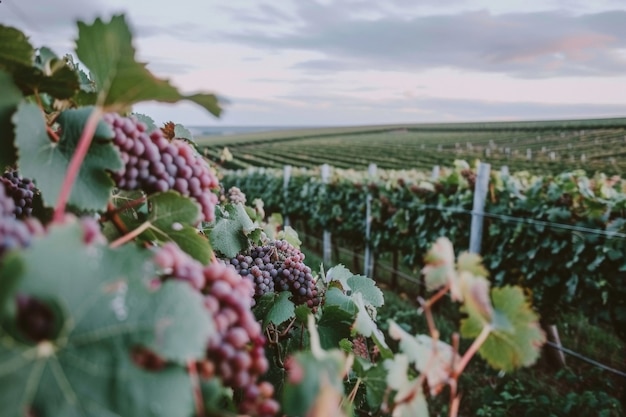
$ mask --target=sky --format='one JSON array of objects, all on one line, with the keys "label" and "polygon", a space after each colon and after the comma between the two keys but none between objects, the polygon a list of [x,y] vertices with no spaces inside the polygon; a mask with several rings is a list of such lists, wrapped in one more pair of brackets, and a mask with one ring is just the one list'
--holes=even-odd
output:
[{"label": "sky", "polygon": [[140,103],[133,110],[152,116],[158,124],[169,120],[186,125],[299,126],[360,125],[405,123],[626,117],[626,0],[227,0],[1,0],[0,23],[22,29],[35,47],[49,46],[59,55],[74,52],[77,19],[91,24],[96,16],[108,20],[114,14],[124,13],[132,27],[137,56],[157,76],[168,79],[183,92],[212,92],[225,99],[223,116],[217,119],[192,103],[169,104]]}]

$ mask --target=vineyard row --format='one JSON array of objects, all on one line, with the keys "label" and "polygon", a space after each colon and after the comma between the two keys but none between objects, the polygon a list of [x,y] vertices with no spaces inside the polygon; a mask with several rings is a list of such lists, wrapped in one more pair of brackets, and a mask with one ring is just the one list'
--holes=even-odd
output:
[{"label": "vineyard row", "polygon": [[[601,174],[590,177],[581,172],[569,172],[554,176],[532,176],[526,173],[507,175],[492,170],[489,180],[482,238],[482,254],[494,285],[521,284],[532,293],[534,304],[547,319],[571,308],[581,309],[598,320],[613,321],[618,328],[625,328],[626,270],[626,238],[626,181]],[[458,250],[468,250],[476,171],[464,162],[458,162],[454,169],[441,169],[437,178],[419,171],[392,171],[378,170],[376,175],[335,168],[327,182],[323,181],[318,170],[293,170],[288,182],[284,180],[284,170],[256,169],[228,172],[223,179],[224,188],[236,186],[246,193],[248,200],[262,199],[266,213],[280,213],[310,230],[328,230],[336,238],[355,249],[364,250],[368,245],[376,256],[397,253],[405,267],[418,271],[430,244],[440,236],[449,236]],[[369,239],[366,234],[368,197],[371,205]]]}]

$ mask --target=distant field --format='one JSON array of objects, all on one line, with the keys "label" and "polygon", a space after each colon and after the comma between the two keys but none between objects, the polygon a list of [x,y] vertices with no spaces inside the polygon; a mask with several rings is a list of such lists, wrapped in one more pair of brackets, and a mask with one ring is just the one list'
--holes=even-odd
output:
[{"label": "distant field", "polygon": [[514,122],[391,125],[285,130],[224,136],[199,137],[196,141],[210,159],[218,160],[225,146],[235,158],[226,164],[226,168],[236,169],[254,166],[280,167],[287,165],[311,168],[326,163],[336,167],[362,169],[373,163],[385,169],[430,169],[435,165],[451,165],[454,159],[478,159],[491,163],[494,170],[505,164],[512,170],[528,170],[545,173],[555,173],[573,169],[584,169],[590,172],[600,170],[610,174],[626,172],[626,118],[603,119]]}]

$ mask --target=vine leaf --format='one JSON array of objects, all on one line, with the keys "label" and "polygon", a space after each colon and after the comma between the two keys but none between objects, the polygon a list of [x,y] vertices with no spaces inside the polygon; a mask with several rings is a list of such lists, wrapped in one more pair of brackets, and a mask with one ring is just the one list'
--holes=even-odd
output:
[{"label": "vine leaf", "polygon": [[274,297],[272,304],[263,320],[263,327],[266,327],[270,323],[277,325],[279,325],[295,316],[295,304],[289,299],[292,294],[288,291],[283,291]]},{"label": "vine leaf", "polygon": [[355,332],[366,337],[371,337],[379,348],[382,357],[385,358],[390,357],[392,354],[385,340],[384,334],[378,327],[368,312],[368,311],[361,293],[355,293],[351,297],[358,309],[357,316],[353,326]]},{"label": "vine leaf", "polygon": [[[204,357],[207,339],[213,332],[212,320],[203,306],[202,297],[184,282],[167,282],[154,291],[147,285],[154,275],[151,252],[129,245],[116,250],[95,244],[87,246],[83,244],[83,230],[76,222],[65,225],[51,227],[47,236],[35,241],[10,262],[21,262],[24,268],[18,289],[19,293],[56,305],[57,320],[61,322],[60,331],[50,339],[35,343],[24,339],[13,317],[5,317],[0,328],[0,384],[4,387],[0,395],[4,411],[17,416],[32,408],[45,415],[151,415],[155,416],[192,415],[194,406],[191,384],[184,368],[176,364]],[[131,357],[131,349],[141,345],[169,362],[164,369],[149,372],[136,366]]]},{"label": "vine leaf", "polygon": [[339,264],[329,269],[326,274],[325,280],[329,282],[334,281],[341,283],[341,288],[345,291],[349,290],[350,288],[347,281],[354,275],[350,270],[343,265]]},{"label": "vine leaf", "polygon": [[459,273],[460,286],[464,309],[469,312],[473,316],[478,317],[486,324],[491,322],[493,318],[493,307],[489,295],[490,284],[488,280],[482,276],[475,276],[468,272],[464,271]]},{"label": "vine leaf", "polygon": [[5,70],[12,74],[27,67],[31,67],[32,65],[35,52],[24,33],[12,27],[0,25],[0,68]]},{"label": "vine leaf", "polygon": [[[364,358],[357,356],[356,355],[352,369],[357,376],[366,387],[366,401],[371,410],[378,410],[382,405],[388,387],[387,378],[387,370],[385,369],[384,362],[380,362],[375,364]],[[350,346],[348,351],[352,351],[352,346]]]},{"label": "vine leaf", "polygon": [[158,129],[155,122],[150,116],[143,114],[137,113],[133,113],[132,116],[136,117],[139,121],[145,124],[147,128],[147,132],[153,132],[153,131]]},{"label": "vine leaf", "polygon": [[[493,305],[493,318],[490,325],[493,329],[479,350],[479,354],[494,368],[506,371],[511,371],[519,367],[532,365],[539,356],[541,347],[545,341],[545,335],[540,327],[536,313],[532,310],[520,287],[504,286],[506,287],[492,289],[491,294]],[[472,310],[467,310],[469,316],[461,322],[461,336],[469,338],[473,338],[479,335],[484,325],[484,317]]]},{"label": "vine leaf", "polygon": [[172,103],[185,99],[193,102],[203,107],[215,116],[219,116],[221,110],[216,96],[211,94],[205,94],[183,95],[166,80],[160,79],[151,74],[144,63],[140,63],[135,60],[135,50],[132,44],[132,33],[123,15],[114,15],[108,23],[98,18],[90,25],[83,22],[78,23],[78,39],[76,43],[76,52],[79,60],[89,68],[99,92],[98,103],[108,111],[114,111],[126,109],[134,103],[151,100]]},{"label": "vine leaf", "polygon": [[421,381],[419,378],[411,380],[408,378],[409,364],[410,361],[406,354],[397,354],[391,359],[384,360],[383,364],[387,372],[387,385],[396,392],[394,399],[395,407],[392,414],[393,417],[428,417],[429,415],[427,403],[421,387]]},{"label": "vine leaf", "polygon": [[[58,143],[51,142],[47,136],[45,121],[40,109],[36,105],[29,103],[21,103],[12,119],[16,127],[16,143],[18,148],[19,164],[22,175],[34,179],[42,193],[46,205],[55,206],[70,160],[73,155],[85,123],[91,112],[91,107],[65,111],[59,116],[58,121],[62,128],[63,133]],[[71,205],[81,210],[100,211],[106,208],[114,183],[106,171],[115,171],[123,167],[119,154],[109,140],[94,140],[83,163],[69,199]],[[95,139],[108,139],[112,137],[112,132],[104,122],[100,122],[95,133]]]},{"label": "vine leaf", "polygon": [[211,245],[214,249],[227,257],[231,258],[244,251],[249,247],[249,240],[255,240],[260,237],[261,229],[258,225],[252,221],[245,210],[244,206],[240,204],[227,204],[225,208],[218,207],[216,211],[216,221],[209,233]]},{"label": "vine leaf", "polygon": [[448,238],[444,237],[440,237],[435,242],[425,257],[425,261],[426,265],[422,271],[424,275],[426,286],[428,290],[435,290],[446,285],[450,286],[451,299],[456,300],[462,300],[459,287],[458,278],[454,267],[455,258],[452,244]]},{"label": "vine leaf", "polygon": [[0,69],[0,85],[2,85],[2,93],[0,95],[0,168],[3,172],[6,166],[12,165],[16,162],[17,158],[16,148],[14,144],[15,137],[13,125],[11,122],[11,118],[22,98],[22,94],[13,81],[11,75]]},{"label": "vine leaf", "polygon": [[319,338],[313,317],[309,314],[308,327],[311,338],[311,350],[299,352],[289,358],[289,372],[283,392],[282,404],[284,413],[288,415],[310,415],[314,416],[331,415],[329,407],[336,413],[344,392],[343,380],[345,371],[350,359],[338,349],[324,351],[319,344]]},{"label": "vine leaf", "polygon": [[187,140],[191,142],[195,145],[194,139],[192,134],[191,131],[186,128],[181,124],[175,124],[174,129],[174,134],[176,138],[186,139]]},{"label": "vine leaf", "polygon": [[426,376],[429,386],[433,395],[438,392],[438,388],[445,384],[451,374],[453,363],[459,363],[461,359],[454,351],[450,345],[440,341],[435,342],[430,336],[422,334],[415,336],[411,335],[405,331],[395,322],[390,320],[389,325],[389,333],[392,338],[399,341],[400,350],[407,356],[410,362],[414,363],[415,369]]},{"label": "vine leaf", "polygon": [[30,67],[14,75],[18,84],[26,94],[32,94],[36,92],[42,93],[46,93],[57,99],[68,99],[74,96],[76,92],[80,89],[80,83],[78,73],[68,63],[65,59],[61,59],[54,54],[49,48],[43,47],[39,49],[39,57],[34,67]]},{"label": "vine leaf", "polygon": [[486,269],[482,264],[482,259],[480,255],[468,252],[464,252],[459,255],[457,262],[457,267],[460,272],[465,271],[470,273],[476,276],[484,277],[488,277],[490,275]]},{"label": "vine leaf", "polygon": [[365,276],[357,275],[353,275],[352,277],[348,278],[347,283],[352,293],[361,293],[366,304],[375,307],[381,307],[384,303],[384,297],[382,292],[376,285],[375,281]]},{"label": "vine leaf", "polygon": [[351,327],[355,320],[358,309],[356,305],[349,296],[346,296],[339,288],[330,288],[325,295],[325,300],[321,316],[317,324],[322,347],[327,349],[337,347],[341,340],[350,336]]},{"label": "vine leaf", "polygon": [[201,211],[199,205],[189,198],[185,197],[174,191],[168,191],[148,196],[149,208],[147,219],[151,227],[141,236],[153,241],[155,240],[160,242],[175,241],[181,249],[200,262],[205,265],[209,263],[211,254],[211,247],[207,238],[199,234],[197,228],[193,226],[201,220]]}]

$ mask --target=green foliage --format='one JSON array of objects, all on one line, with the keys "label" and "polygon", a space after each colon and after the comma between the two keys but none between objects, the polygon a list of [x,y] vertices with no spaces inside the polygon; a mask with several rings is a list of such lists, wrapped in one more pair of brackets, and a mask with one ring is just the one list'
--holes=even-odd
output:
[{"label": "green foliage", "polygon": [[[16,270],[12,263],[21,263],[16,293],[38,299],[54,311],[54,321],[50,324],[53,337],[36,343],[25,334],[14,315],[5,316],[2,322],[0,344],[0,381],[3,385],[4,409],[13,412],[33,407],[51,415],[106,415],[109,411],[123,414],[127,411],[152,408],[155,416],[178,414],[193,407],[192,397],[181,387],[169,392],[167,386],[175,381],[190,386],[189,378],[178,364],[184,365],[186,360],[203,357],[206,339],[212,334],[212,321],[203,306],[201,297],[184,283],[167,283],[157,290],[149,290],[148,283],[155,272],[150,268],[149,253],[138,249],[113,250],[101,244],[84,245],[82,228],[76,223],[52,228],[48,234],[2,266],[3,273]],[[129,351],[137,346],[144,346],[171,363],[164,371],[151,374],[132,363]],[[130,392],[122,386],[134,385]],[[100,262],[108,267],[102,269]]]},{"label": "green foliage", "polygon": [[229,258],[245,251],[249,246],[251,241],[258,240],[260,236],[261,231],[260,227],[251,220],[243,205],[239,204],[229,204],[224,207],[219,206],[216,211],[216,221],[208,227],[212,247],[218,252]]},{"label": "green foliage", "polygon": [[[626,202],[624,180],[600,174],[588,177],[582,170],[551,176],[539,176],[523,171],[505,176],[492,172],[486,212],[525,220],[519,222],[490,218],[485,219],[482,245],[490,282],[498,286],[507,284],[524,286],[532,295],[532,303],[548,322],[570,308],[582,309],[596,320],[612,320],[618,332],[626,322],[626,308],[623,301],[626,294],[623,277],[626,242],[618,233],[626,233]],[[267,213],[282,213],[289,216],[294,223],[299,220],[312,230],[330,230],[334,237],[359,251],[365,240],[365,217],[364,204],[366,192],[372,196],[372,219],[370,245],[379,256],[397,251],[404,266],[415,271],[424,266],[423,259],[439,236],[449,236],[458,252],[468,248],[473,191],[468,179],[473,170],[464,171],[457,168],[451,169],[442,168],[438,179],[432,180],[429,173],[417,171],[379,171],[374,179],[367,172],[336,169],[329,185],[322,183],[318,170],[293,170],[287,191],[283,193],[283,170],[262,169],[227,173],[223,180],[225,187],[238,186],[250,199],[263,198]],[[427,284],[434,286],[446,281],[446,269],[453,266],[441,264],[426,273]],[[459,267],[476,274],[474,261],[468,257],[459,259]],[[556,223],[583,231],[572,231],[538,222]],[[607,236],[585,230],[595,229]]]},{"label": "green foliage", "polygon": [[76,45],[76,52],[78,57],[90,70],[99,92],[97,103],[110,110],[124,110],[128,106],[139,102],[151,100],[173,103],[185,99],[195,102],[218,117],[221,111],[215,96],[207,94],[197,94],[188,96],[182,95],[167,81],[156,78],[145,68],[145,64],[140,63],[135,60],[135,52],[132,42],[132,35],[123,15],[112,16],[110,22],[105,22],[98,18],[90,25],[78,22],[79,35]]},{"label": "green foliage", "polygon": [[[46,132],[46,123],[39,108],[35,104],[22,103],[13,117],[13,122],[16,126],[16,142],[18,149],[20,171],[26,176],[36,181],[44,196],[44,202],[49,206],[54,206],[61,189],[61,185],[66,174],[71,157],[75,151],[85,124],[92,110],[88,107],[75,110],[67,110],[60,114],[58,121],[63,132],[58,143],[51,142]],[[106,170],[117,171],[123,166],[117,150],[111,145],[112,132],[104,122],[100,122],[95,133],[96,141],[92,142],[89,153],[80,168],[79,177],[68,202],[80,210],[91,211],[100,211],[105,208],[114,185]]]},{"label": "green foliage", "polygon": [[154,194],[148,197],[149,212],[145,221],[150,223],[150,227],[146,232],[150,241],[164,242],[169,240],[176,242],[178,246],[197,260],[204,264],[209,264],[211,249],[207,238],[199,234],[196,227],[200,219],[200,208],[197,203],[173,191],[166,192]]},{"label": "green foliage", "polygon": [[0,83],[3,87],[3,92],[0,96],[0,131],[2,132],[0,138],[0,169],[13,164],[17,159],[16,150],[13,143],[14,139],[13,126],[11,121],[11,117],[20,101],[22,97],[21,93],[12,80],[10,75],[0,68]]}]

